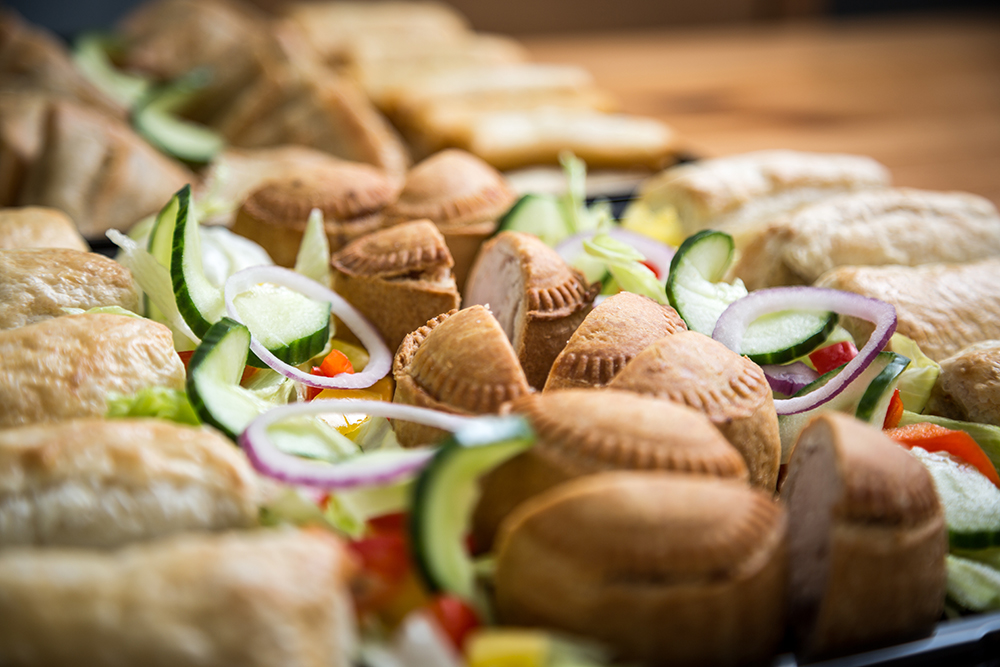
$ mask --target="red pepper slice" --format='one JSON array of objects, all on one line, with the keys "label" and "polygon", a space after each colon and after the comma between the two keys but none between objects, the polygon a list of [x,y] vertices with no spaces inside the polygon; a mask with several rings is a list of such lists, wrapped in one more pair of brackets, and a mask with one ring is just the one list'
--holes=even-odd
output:
[{"label": "red pepper slice", "polygon": [[[313,366],[311,370],[311,374],[327,377],[333,377],[342,373],[354,373],[353,365],[345,354],[339,350],[333,349],[323,360],[319,366]],[[313,400],[323,389],[316,387],[307,387],[306,400]]]},{"label": "red pepper slice", "polygon": [[997,486],[1000,487],[1000,478],[995,467],[982,449],[968,433],[949,429],[931,423],[917,423],[884,431],[886,435],[907,448],[920,447],[930,452],[946,452],[973,466]]},{"label": "red pepper slice", "polygon": [[897,427],[903,415],[904,408],[898,387],[894,392],[890,401],[886,416],[883,425],[882,429],[892,429]]},{"label": "red pepper slice", "polygon": [[858,350],[852,342],[848,341],[843,341],[838,343],[818,349],[808,355],[810,360],[818,373],[822,375],[852,360],[858,354]]},{"label": "red pepper slice", "polygon": [[444,594],[435,596],[430,602],[427,607],[458,652],[462,652],[464,644],[471,631],[480,626],[481,622],[475,610],[457,596]]}]

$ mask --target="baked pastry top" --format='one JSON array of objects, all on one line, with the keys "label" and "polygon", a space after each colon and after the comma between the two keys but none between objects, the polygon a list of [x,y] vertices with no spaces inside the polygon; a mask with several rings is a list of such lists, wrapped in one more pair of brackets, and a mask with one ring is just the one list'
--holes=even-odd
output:
[{"label": "baked pastry top", "polygon": [[42,248],[61,248],[89,252],[89,246],[80,234],[70,218],[64,213],[56,209],[40,207],[0,208],[0,250]]},{"label": "baked pastry top", "polygon": [[545,391],[568,388],[598,387],[606,385],[633,358],[650,344],[663,336],[688,329],[684,322],[673,308],[661,305],[647,297],[628,292],[621,292],[604,300],[591,311],[572,335],[554,362],[544,387]]},{"label": "baked pastry top", "polygon": [[988,340],[970,345],[953,355],[940,361],[941,371],[924,412],[964,421],[1000,425],[1000,340]]}]

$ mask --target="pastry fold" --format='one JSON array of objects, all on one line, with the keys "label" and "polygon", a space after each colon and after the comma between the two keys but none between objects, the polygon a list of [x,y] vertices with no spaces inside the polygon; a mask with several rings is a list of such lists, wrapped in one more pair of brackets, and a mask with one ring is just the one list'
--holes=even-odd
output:
[{"label": "pastry fold", "polygon": [[1000,426],[1000,340],[989,340],[971,345],[940,362],[941,370],[923,413],[940,415],[948,418]]},{"label": "pastry fold", "polygon": [[107,419],[89,418],[0,430],[0,547],[32,546],[112,547],[191,530],[217,530],[254,526],[257,521],[257,478],[243,455],[227,439],[212,430],[183,426],[162,420]]}]

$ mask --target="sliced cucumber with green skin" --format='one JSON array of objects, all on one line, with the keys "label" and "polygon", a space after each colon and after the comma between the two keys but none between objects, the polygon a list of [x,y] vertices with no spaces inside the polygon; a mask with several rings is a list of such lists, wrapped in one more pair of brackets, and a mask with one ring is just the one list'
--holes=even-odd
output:
[{"label": "sliced cucumber with green skin", "polygon": [[250,332],[245,326],[229,318],[222,318],[206,332],[200,344],[189,361],[186,385],[189,400],[202,421],[211,424],[235,441],[249,423],[269,406],[240,385],[240,380],[245,367],[250,345]]},{"label": "sliced cucumber with green skin", "polygon": [[[330,339],[331,315],[330,304],[315,301],[289,289],[269,284],[258,285],[234,298],[234,305],[244,323],[251,331],[261,332],[258,338],[263,345],[285,363],[295,365],[305,362],[323,351]],[[251,366],[267,367],[256,355],[251,354],[249,361]]]},{"label": "sliced cucumber with green skin", "polygon": [[[186,185],[175,195],[177,199],[177,210],[172,237],[171,256],[169,267],[179,312],[192,330],[199,338],[203,338],[208,329],[225,314],[225,304],[222,290],[212,285],[204,272],[198,222],[194,219],[190,185]],[[159,231],[154,229],[154,238]]]},{"label": "sliced cucumber with green skin", "polygon": [[914,447],[910,450],[924,465],[930,473],[944,512],[951,546],[958,549],[983,549],[1000,545],[1000,489],[974,467],[959,461],[949,455],[941,453],[929,453],[918,447]]},{"label": "sliced cucumber with green skin", "polygon": [[[735,247],[732,237],[724,232],[705,230],[686,239],[673,257],[665,289],[669,303],[684,320],[689,329],[711,336],[719,318],[730,304],[748,294],[741,280],[737,280],[731,284],[721,282],[732,263]],[[839,317],[831,311],[783,311],[759,318],[748,327],[741,344],[741,354],[760,364],[780,364],[792,361],[814,350],[824,343],[837,326]]]},{"label": "sliced cucumber with green skin", "polygon": [[198,70],[178,80],[152,90],[138,102],[132,114],[132,122],[138,133],[158,149],[181,160],[196,164],[208,164],[225,146],[225,141],[219,133],[205,126],[181,119],[174,113],[187,104],[207,82],[207,72]]},{"label": "sliced cucumber with green skin", "polygon": [[666,294],[670,304],[684,320],[689,329],[711,336],[719,317],[729,304],[749,293],[740,280],[732,285],[720,282],[731,264],[734,253],[734,243],[732,237],[725,233],[711,230],[704,230],[686,239],[679,247],[672,260],[666,286]]},{"label": "sliced cucumber with green skin", "polygon": [[118,70],[112,63],[110,54],[120,50],[121,44],[113,35],[94,33],[85,33],[75,40],[72,55],[73,61],[91,83],[126,108],[130,108],[142,99],[147,94],[150,87],[150,81],[145,78]]},{"label": "sliced cucumber with green skin", "polygon": [[[854,415],[858,418],[880,428],[884,422],[888,406],[901,374],[910,360],[892,352],[881,352],[863,372],[846,388],[831,400],[811,410],[795,414],[778,416],[782,452],[781,463],[787,463],[799,434],[812,417],[821,412],[836,411]],[[821,376],[798,392],[796,396],[806,395],[822,386],[843,370],[846,364]]]},{"label": "sliced cucumber with green skin", "polygon": [[496,466],[530,447],[536,438],[530,426],[522,416],[484,419],[450,437],[439,449],[430,463],[422,472],[415,485],[410,528],[414,552],[419,571],[431,590],[453,593],[472,601],[475,596],[473,565],[465,549],[465,537],[469,529],[472,512],[478,496],[477,479]]},{"label": "sliced cucumber with green skin", "polygon": [[554,246],[573,232],[564,214],[564,207],[558,199],[552,196],[537,194],[525,194],[517,201],[499,221],[497,233],[504,231],[518,231],[532,234],[538,237],[549,246]]}]

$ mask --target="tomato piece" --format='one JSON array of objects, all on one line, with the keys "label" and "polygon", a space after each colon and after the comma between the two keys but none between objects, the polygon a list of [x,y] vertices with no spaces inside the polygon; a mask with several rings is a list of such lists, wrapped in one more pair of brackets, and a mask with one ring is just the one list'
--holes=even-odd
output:
[{"label": "tomato piece", "polygon": [[882,429],[892,429],[898,426],[903,414],[904,408],[898,387],[894,392],[890,401],[886,416],[883,425]]},{"label": "tomato piece", "polygon": [[405,535],[408,528],[408,514],[405,512],[397,512],[372,518],[368,522],[369,528],[373,534],[398,533]]},{"label": "tomato piece", "polygon": [[651,262],[647,260],[641,260],[638,262],[650,269],[654,274],[657,279],[662,279],[662,273],[660,269],[656,265]]},{"label": "tomato piece", "polygon": [[[332,377],[344,373],[354,374],[354,369],[352,363],[346,355],[341,351],[337,349],[333,349],[323,360],[319,366],[313,366],[311,370],[311,374],[327,377]],[[307,387],[306,396],[307,402],[315,399],[318,394],[325,390],[317,387]]]},{"label": "tomato piece", "polygon": [[190,360],[194,353],[194,350],[189,350],[187,351],[181,351],[177,353],[181,360],[187,372]]},{"label": "tomato piece", "polygon": [[996,486],[1000,487],[1000,476],[991,461],[975,440],[966,432],[953,430],[930,423],[917,423],[884,431],[886,435],[907,448],[918,447],[930,452],[946,452],[976,468]]},{"label": "tomato piece", "polygon": [[349,543],[349,548],[358,558],[361,564],[361,571],[355,582],[354,591],[359,610],[366,611],[375,611],[389,604],[401,591],[410,572],[410,558],[406,539],[402,533],[386,533],[371,536]]},{"label": "tomato piece", "polygon": [[482,624],[475,610],[461,599],[453,595],[443,594],[433,597],[427,607],[456,649],[461,653],[465,642],[470,632]]},{"label": "tomato piece", "polygon": [[818,349],[808,355],[810,360],[818,373],[822,375],[850,361],[856,357],[858,353],[856,346],[851,341],[843,341],[838,343]]}]

